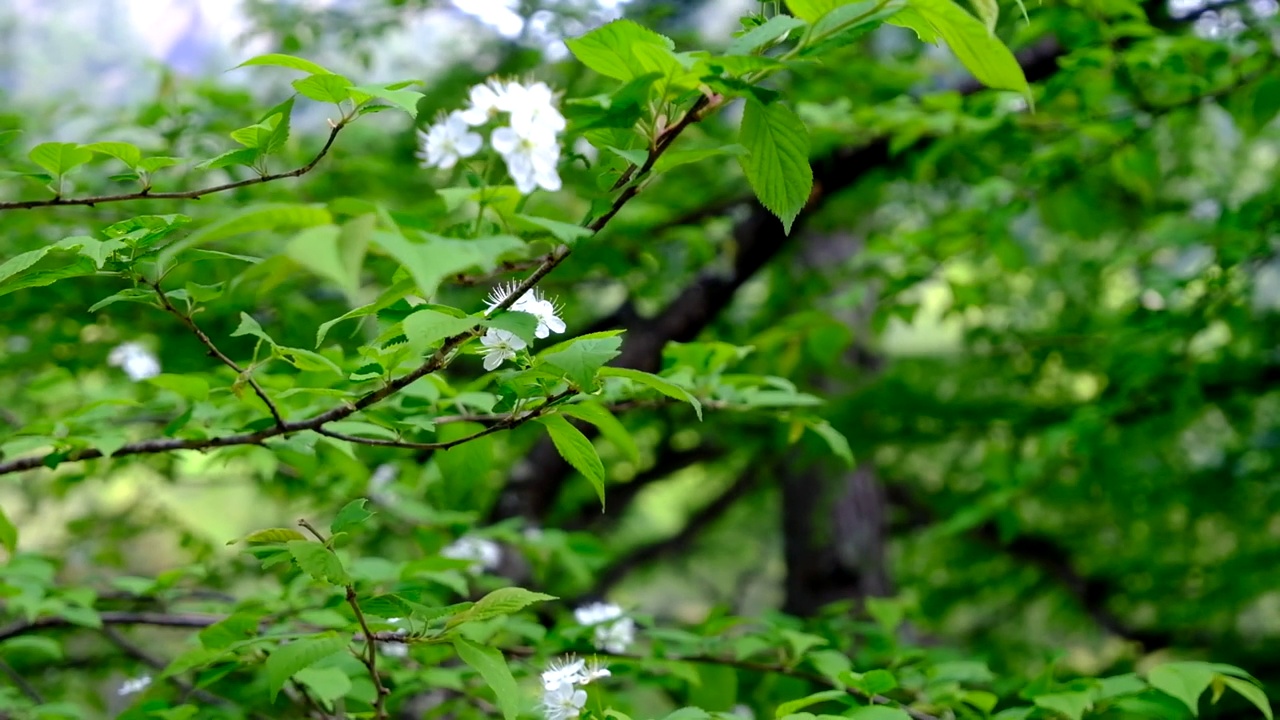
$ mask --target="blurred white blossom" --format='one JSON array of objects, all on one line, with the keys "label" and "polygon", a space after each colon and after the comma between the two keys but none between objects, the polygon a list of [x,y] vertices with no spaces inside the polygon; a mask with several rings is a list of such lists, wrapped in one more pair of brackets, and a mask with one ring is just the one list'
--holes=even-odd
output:
[{"label": "blurred white blossom", "polygon": [[120,367],[133,381],[139,381],[160,375],[161,368],[157,357],[142,344],[134,342],[126,342],[112,349],[107,358],[109,366]]},{"label": "blurred white blossom", "polygon": [[481,126],[495,119],[499,113],[509,111],[508,100],[509,91],[507,83],[496,78],[490,78],[486,82],[473,86],[469,92],[469,106],[458,114],[470,126]]},{"label": "blurred white blossom", "polygon": [[478,574],[485,570],[495,569],[501,561],[501,547],[492,540],[465,535],[444,548],[441,552],[442,556],[453,559],[473,561],[467,570],[473,574]]},{"label": "blurred white blossom", "polygon": [[597,647],[612,653],[623,653],[635,641],[635,625],[633,620],[625,615],[620,607],[611,603],[596,602],[575,609],[575,619],[583,626],[594,627],[594,643]]},{"label": "blurred white blossom", "polygon": [[482,148],[483,140],[479,134],[471,131],[461,112],[453,112],[424,131],[419,130],[419,136],[422,142],[422,149],[419,154],[425,166],[443,169],[451,169],[460,159],[473,156]]},{"label": "blurred white blossom", "polygon": [[543,699],[543,705],[547,720],[571,720],[579,717],[587,699],[587,695],[585,691],[570,683],[565,683],[545,692]]},{"label": "blurred white blossom", "polygon": [[503,157],[512,180],[521,194],[529,194],[539,187],[551,191],[558,191],[562,186],[557,167],[561,149],[555,134],[545,127],[531,124],[519,130],[513,127],[500,127],[493,132],[491,142],[495,150]]},{"label": "blurred white blossom", "polygon": [[123,697],[141,692],[147,688],[152,682],[152,678],[148,675],[144,675],[136,678],[131,678],[124,681],[119,688],[117,694]]}]

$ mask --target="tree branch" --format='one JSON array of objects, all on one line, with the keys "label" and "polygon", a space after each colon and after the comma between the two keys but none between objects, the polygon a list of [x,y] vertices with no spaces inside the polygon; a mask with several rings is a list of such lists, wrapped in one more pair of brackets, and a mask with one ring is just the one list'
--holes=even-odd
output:
[{"label": "tree branch", "polygon": [[299,177],[313,170],[328,153],[339,133],[352,121],[348,116],[335,123],[330,121],[331,131],[320,151],[306,164],[289,171],[265,175],[195,190],[152,193],[149,187],[134,193],[67,198],[58,197],[42,200],[0,202],[0,211],[60,206],[94,206],[102,204],[135,200],[157,200],[200,199],[204,196],[287,178]]},{"label": "tree branch", "polygon": [[216,358],[237,373],[238,377],[244,377],[255,393],[264,403],[273,417],[278,428],[284,428],[285,423],[278,409],[255,379],[232,359],[219,350],[207,334],[198,327],[190,315],[182,312],[175,307],[161,287],[160,282],[139,278],[142,282],[154,290],[165,310],[179,319],[205,346],[209,355]]}]

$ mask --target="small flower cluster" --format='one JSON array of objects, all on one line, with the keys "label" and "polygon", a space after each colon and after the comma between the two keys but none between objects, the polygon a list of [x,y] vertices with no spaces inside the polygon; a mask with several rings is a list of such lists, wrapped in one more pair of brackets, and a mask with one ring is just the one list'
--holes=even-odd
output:
[{"label": "small flower cluster", "polygon": [[452,168],[459,160],[475,155],[483,146],[483,137],[472,129],[506,117],[507,123],[494,129],[490,137],[490,145],[504,160],[510,177],[521,194],[528,194],[538,187],[554,192],[561,188],[558,166],[561,149],[558,136],[566,128],[566,120],[557,108],[555,96],[550,87],[543,82],[523,83],[492,78],[470,89],[468,107],[449,114],[420,134],[423,146],[420,155],[425,166],[446,169]]},{"label": "small flower cluster", "polygon": [[[542,297],[535,289],[531,289],[510,306],[509,310],[531,314],[538,320],[534,335],[540,339],[547,338],[553,332],[559,334],[566,330],[566,325],[559,315],[560,310],[553,302]],[[505,361],[515,359],[517,352],[527,347],[527,343],[510,331],[490,327],[481,339],[484,366],[487,371],[493,371]],[[486,314],[492,314],[500,304],[513,294],[518,286],[514,283],[495,288],[487,299],[488,308]]]},{"label": "small flower cluster", "polygon": [[471,565],[466,569],[472,574],[478,574],[486,570],[493,570],[501,563],[502,553],[500,546],[492,540],[470,536],[463,536],[444,548],[441,552],[442,556],[446,558],[471,561]]},{"label": "small flower cluster", "polygon": [[625,615],[620,607],[611,603],[597,602],[577,608],[574,612],[575,618],[580,625],[594,627],[594,643],[596,647],[611,653],[623,653],[635,641],[635,625],[633,620]]},{"label": "small flower cluster", "polygon": [[605,665],[594,659],[589,662],[570,657],[560,661],[553,661],[542,675],[544,692],[542,705],[548,720],[570,720],[578,718],[586,702],[587,694],[581,687],[594,681],[611,676],[610,672]]},{"label": "small flower cluster", "polygon": [[108,356],[107,361],[110,366],[122,368],[132,381],[140,381],[159,375],[162,369],[156,356],[140,343],[132,342],[126,342],[112,349]]}]

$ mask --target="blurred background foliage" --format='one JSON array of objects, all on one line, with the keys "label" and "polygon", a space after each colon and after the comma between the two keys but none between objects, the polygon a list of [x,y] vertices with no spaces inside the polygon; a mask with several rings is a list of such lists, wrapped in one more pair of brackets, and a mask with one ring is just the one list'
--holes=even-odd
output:
[{"label": "blurred background foliage", "polygon": [[[259,583],[225,542],[249,530],[331,511],[352,497],[373,496],[385,521],[363,552],[403,560],[474,524],[508,545],[508,574],[568,600],[604,597],[661,620],[699,623],[724,611],[754,616],[782,611],[860,633],[872,597],[906,616],[903,643],[986,663],[1002,677],[1120,673],[1171,657],[1235,663],[1280,689],[1280,241],[1276,183],[1280,150],[1280,33],[1274,2],[1047,0],[1003,8],[998,32],[1018,54],[1036,91],[1035,112],[1013,94],[980,90],[947,51],[887,25],[785,87],[814,136],[815,196],[789,237],[757,208],[732,157],[685,165],[639,196],[604,234],[587,242],[542,286],[563,304],[571,332],[626,327],[623,364],[656,372],[663,361],[700,365],[728,384],[738,372],[779,376],[825,401],[820,413],[848,438],[856,464],[846,467],[818,436],[751,414],[709,410],[700,424],[686,405],[635,409],[620,415],[641,449],[636,462],[599,440],[610,478],[607,512],[533,427],[428,457],[370,448],[285,459],[261,453],[101,461],[5,478],[0,498],[28,548],[59,558],[66,581],[119,589],[118,577],[197,572],[178,582],[239,596]],[[201,159],[226,150],[226,136],[290,93],[281,77],[261,68],[222,72],[254,52],[284,50],[376,81],[425,80],[419,125],[460,102],[471,84],[492,73],[533,73],[576,98],[603,89],[564,56],[558,40],[623,12],[688,44],[724,45],[743,4],[636,0],[624,6],[389,0],[241,3],[233,19],[204,5],[10,0],[0,11],[0,169],[27,170],[26,149],[40,141],[128,140],[162,154]],[[151,347],[167,373],[212,372],[203,348],[166,314],[125,302],[87,313],[119,283],[94,279],[7,294],[0,312],[0,420],[8,429],[81,410],[128,433],[154,431],[184,404],[107,364],[109,350],[127,340]],[[244,202],[374,199],[408,218],[443,203],[415,158],[415,126],[389,112],[353,124],[314,174],[195,201],[0,213],[5,258],[142,212],[184,213],[206,223]],[[276,256],[249,275],[224,262],[190,265],[176,281],[234,282],[199,318],[230,355],[248,358],[253,343],[229,336],[247,311],[286,344],[311,348],[316,326],[376,297],[391,275],[373,261],[354,300],[279,253],[288,237],[252,236],[220,249]],[[298,106],[284,168],[310,159],[327,133],[323,108]],[[236,170],[197,171],[181,165],[156,182],[168,190],[234,179]],[[27,178],[0,177],[0,200],[45,192]],[[732,111],[695,128],[703,142],[732,135]],[[94,401],[150,397],[161,419]],[[478,307],[487,287],[450,287],[445,302]],[[76,193],[111,190],[106,170],[80,173]],[[162,37],[160,27],[184,13],[198,18]],[[1246,704],[1228,698],[1214,713],[1229,718]],[[564,176],[578,187],[589,177],[580,164]],[[855,649],[868,663],[885,650],[870,644]],[[367,329],[337,328],[342,344]]]}]

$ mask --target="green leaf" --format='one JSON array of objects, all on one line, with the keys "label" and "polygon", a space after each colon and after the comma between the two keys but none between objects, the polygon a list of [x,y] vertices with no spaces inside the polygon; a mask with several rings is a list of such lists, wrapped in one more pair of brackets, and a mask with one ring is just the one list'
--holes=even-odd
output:
[{"label": "green leaf", "polygon": [[1274,720],[1273,712],[1268,699],[1263,691],[1255,685],[1243,679],[1224,675],[1222,679],[1224,683],[1253,704],[1260,710],[1267,720]]},{"label": "green leaf", "polygon": [[472,317],[457,317],[430,309],[422,309],[414,312],[403,320],[403,330],[411,346],[419,352],[424,352],[435,344],[447,338],[467,332],[477,325],[479,319]]},{"label": "green leaf", "polygon": [[603,510],[605,501],[605,469],[591,441],[580,431],[561,415],[549,415],[536,419],[545,426],[552,441],[560,455],[573,467],[586,477],[595,489],[601,502]]},{"label": "green leaf", "polygon": [[814,23],[804,42],[806,54],[813,54],[825,51],[828,43],[841,43],[850,33],[868,30],[871,26],[896,14],[905,7],[906,0],[863,0],[859,2],[840,3]]},{"label": "green leaf", "polygon": [[1093,707],[1093,699],[1091,694],[1087,692],[1072,692],[1070,693],[1057,693],[1042,695],[1032,698],[1035,705],[1065,716],[1071,720],[1080,720],[1085,712]]},{"label": "green leaf", "polygon": [[664,153],[656,162],[653,169],[654,173],[663,173],[683,165],[699,162],[708,158],[724,155],[732,155],[741,157],[747,154],[746,148],[738,143],[714,148],[708,148],[669,152]]},{"label": "green leaf", "polygon": [[330,531],[334,534],[364,523],[376,513],[365,508],[369,500],[363,498],[358,498],[346,504],[335,517],[330,526]]},{"label": "green leaf", "polygon": [[854,463],[854,458],[847,439],[826,421],[811,420],[806,422],[806,426],[826,442],[834,454],[851,467]]},{"label": "green leaf", "polygon": [[542,362],[565,373],[570,382],[580,389],[588,391],[594,389],[596,382],[596,375],[603,365],[620,353],[621,338],[614,334],[595,333],[583,336],[556,346],[539,356]]},{"label": "green leaf", "polygon": [[742,120],[741,139],[749,154],[739,160],[756,195],[762,204],[781,219],[786,232],[789,233],[795,218],[808,202],[813,184],[813,176],[809,161],[809,139],[807,129],[797,116],[783,104],[776,102],[766,106],[754,98],[748,98]]},{"label": "green leaf", "polygon": [[423,93],[400,88],[393,89],[389,87],[367,86],[350,86],[349,89],[377,98],[384,100],[408,113],[412,117],[417,117],[417,108],[419,100],[424,97]]},{"label": "green leaf", "polygon": [[272,53],[257,56],[240,64],[236,68],[252,66],[272,66],[289,68],[312,74],[333,74],[329,70],[311,61],[285,54]]},{"label": "green leaf", "polygon": [[51,142],[37,145],[29,152],[29,158],[35,163],[56,177],[64,174],[68,171],[91,160],[94,154],[88,149],[73,143],[65,143]]},{"label": "green leaf", "polygon": [[177,165],[181,161],[179,158],[164,156],[156,156],[142,159],[138,165],[138,169],[144,172],[153,172],[157,170]]},{"label": "green leaf", "polygon": [[900,11],[886,20],[886,23],[913,30],[921,41],[930,44],[936,44],[939,39],[938,33],[918,11],[908,7]]},{"label": "green leaf", "polygon": [[157,387],[171,391],[186,399],[197,401],[207,400],[209,393],[209,385],[204,379],[188,375],[162,374],[146,379],[149,383]]},{"label": "green leaf", "polygon": [[1198,701],[1200,696],[1209,686],[1213,679],[1214,671],[1204,663],[1194,662],[1164,663],[1148,672],[1147,680],[1156,689],[1182,701],[1190,710],[1193,715],[1198,716]]},{"label": "green leaf", "polygon": [[688,402],[694,409],[698,419],[702,421],[702,409],[700,401],[684,389],[654,374],[629,368],[605,367],[600,370],[600,377],[620,377],[645,386],[673,399],[684,402]]},{"label": "green leaf", "polygon": [[278,646],[268,657],[264,664],[271,696],[273,701],[283,687],[296,673],[316,663],[345,649],[349,643],[344,637],[326,636],[301,639]]},{"label": "green leaf", "polygon": [[309,667],[301,670],[294,674],[294,678],[297,682],[306,687],[312,697],[327,705],[347,695],[353,687],[351,678],[339,668],[333,666],[321,668]]},{"label": "green leaf", "polygon": [[244,542],[251,544],[284,543],[292,541],[305,541],[306,537],[300,532],[290,528],[271,528],[253,532],[244,538]]},{"label": "green leaf", "polygon": [[81,254],[94,260],[97,269],[102,269],[107,261],[118,251],[127,247],[123,241],[115,239],[100,241],[90,237],[79,236],[67,238],[59,242],[58,246],[67,248],[78,247]]},{"label": "green leaf", "polygon": [[130,168],[135,168],[142,161],[140,148],[130,143],[118,142],[95,142],[81,147],[95,153],[106,155],[117,159]]},{"label": "green leaf", "polygon": [[512,333],[526,342],[526,344],[532,345],[536,340],[535,334],[538,323],[537,317],[529,313],[518,311],[512,311],[508,310],[489,318],[483,320],[482,325]]},{"label": "green leaf", "polygon": [[258,147],[244,148],[228,151],[196,165],[196,169],[217,169],[232,166],[245,166],[252,167],[262,154]]},{"label": "green leaf", "polygon": [[775,711],[775,718],[781,718],[795,713],[804,708],[818,703],[849,698],[846,690],[832,689],[814,693],[804,697],[779,704]]},{"label": "green leaf", "polygon": [[843,716],[857,720],[911,720],[911,716],[908,713],[901,709],[882,706],[870,706],[857,708]]},{"label": "green leaf", "polygon": [[275,342],[270,336],[265,333],[258,322],[246,313],[240,312],[240,323],[237,328],[231,335],[233,337],[251,335],[259,338],[274,346]]},{"label": "green leaf", "polygon": [[480,645],[461,637],[453,637],[452,642],[459,656],[467,665],[476,670],[493,691],[497,702],[505,720],[514,720],[519,713],[520,701],[520,691],[501,652],[494,648]]},{"label": "green leaf", "polygon": [[158,305],[156,294],[150,290],[139,288],[126,288],[93,304],[87,311],[94,312],[118,302],[133,302],[155,306]]},{"label": "green leaf", "polygon": [[266,614],[265,610],[248,610],[235,613],[201,630],[198,634],[199,640],[204,648],[214,650],[226,648],[236,643],[258,637],[261,620]]},{"label": "green leaf", "polygon": [[278,346],[274,350],[275,355],[301,370],[311,372],[331,372],[341,377],[345,374],[338,365],[328,358],[316,352],[307,349]]},{"label": "green leaf", "polygon": [[329,72],[322,72],[291,82],[292,86],[303,96],[321,102],[340,103],[351,98],[350,81],[343,77]]},{"label": "green leaf", "polygon": [[332,215],[322,206],[297,204],[260,204],[241,210],[196,231],[187,237],[166,247],[160,254],[156,264],[166,268],[181,251],[204,244],[252,232],[288,229],[298,229],[319,225],[326,225],[332,223]]},{"label": "green leaf", "polygon": [[622,19],[611,22],[577,38],[567,40],[566,44],[570,50],[584,65],[600,74],[626,82],[650,72],[635,55],[635,48],[641,45],[653,45],[670,51],[674,49],[674,43],[668,38],[644,27],[634,21]]},{"label": "green leaf", "polygon": [[777,41],[785,35],[806,25],[806,21],[787,15],[779,14],[771,18],[766,22],[733,39],[726,50],[726,55],[748,55]]},{"label": "green leaf", "polygon": [[514,219],[530,224],[547,231],[558,240],[567,245],[572,246],[579,240],[594,235],[592,231],[580,225],[524,214],[515,214]]},{"label": "green leaf", "polygon": [[59,243],[18,255],[0,265],[0,297],[25,288],[46,286],[67,278],[94,274],[98,268],[92,259],[81,254],[74,248],[61,247]]},{"label": "green leaf", "polygon": [[986,26],[989,32],[993,33],[998,22],[999,16],[999,5],[997,0],[968,0],[977,16]]},{"label": "green leaf", "polygon": [[504,254],[525,247],[524,243],[514,236],[503,235],[469,240],[463,240],[426,235],[424,242],[414,242],[397,233],[382,231],[375,234],[374,242],[405,267],[418,286],[419,294],[428,299],[434,296],[441,282],[446,278],[471,269],[486,272],[493,271]]},{"label": "green leaf", "polygon": [[306,540],[291,540],[285,544],[290,553],[300,568],[317,580],[339,586],[348,584],[352,581],[343,567],[339,558],[325,546],[317,542]]},{"label": "green leaf", "polygon": [[11,557],[16,553],[18,538],[18,529],[5,513],[3,507],[0,507],[0,543],[7,551]]},{"label": "green leaf", "polygon": [[952,0],[909,0],[911,6],[946,42],[956,56],[980,82],[991,88],[1017,91],[1031,101],[1030,87],[1021,68],[1013,54],[998,38],[994,37],[983,23],[963,9]]},{"label": "green leaf", "polygon": [[793,15],[808,23],[814,23],[820,18],[844,3],[839,0],[787,0],[786,5]]},{"label": "green leaf", "polygon": [[560,413],[583,420],[596,426],[604,437],[608,440],[629,460],[634,463],[639,461],[639,450],[629,431],[607,408],[592,400],[560,406]]},{"label": "green leaf", "polygon": [[481,621],[501,616],[512,615],[535,603],[558,599],[557,597],[527,590],[519,587],[504,587],[489,593],[464,611],[455,615],[446,623],[446,627],[452,627],[467,622]]}]

